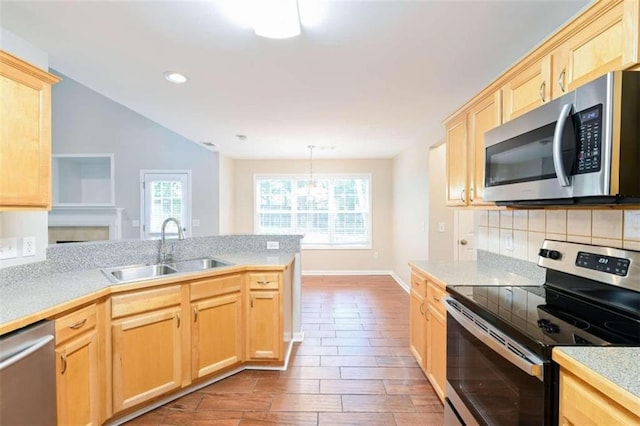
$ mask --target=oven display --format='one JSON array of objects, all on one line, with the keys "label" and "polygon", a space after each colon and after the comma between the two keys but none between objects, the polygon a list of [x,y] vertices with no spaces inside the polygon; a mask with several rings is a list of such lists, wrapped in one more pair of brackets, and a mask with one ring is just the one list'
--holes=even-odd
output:
[{"label": "oven display", "polygon": [[575,264],[576,266],[621,276],[627,276],[630,264],[629,259],[620,258],[601,255],[585,252],[579,252]]}]

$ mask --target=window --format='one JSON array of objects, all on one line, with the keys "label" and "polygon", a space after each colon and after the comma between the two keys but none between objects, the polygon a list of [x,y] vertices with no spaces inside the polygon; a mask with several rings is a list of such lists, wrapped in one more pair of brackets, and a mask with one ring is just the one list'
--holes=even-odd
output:
[{"label": "window", "polygon": [[316,175],[311,182],[308,175],[256,175],[255,180],[255,232],[259,234],[290,234],[294,233],[305,234],[302,243],[304,248],[371,248],[371,218],[370,175],[362,174],[350,174],[348,175]]},{"label": "window", "polygon": [[[190,235],[189,226],[191,221],[190,210],[190,172],[154,172],[142,171],[141,176],[143,184],[142,198],[143,218],[141,233],[142,239],[156,239],[161,237],[161,225],[165,219],[172,217],[179,220],[186,235]],[[166,236],[177,237],[178,229],[174,222],[169,222],[165,228]]]}]

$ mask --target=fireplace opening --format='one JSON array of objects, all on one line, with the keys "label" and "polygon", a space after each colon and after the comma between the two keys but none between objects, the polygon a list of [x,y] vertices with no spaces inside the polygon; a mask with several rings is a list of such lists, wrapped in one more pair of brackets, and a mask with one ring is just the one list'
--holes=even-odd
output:
[{"label": "fireplace opening", "polygon": [[109,240],[109,226],[71,226],[67,227],[55,226],[48,228],[48,232],[49,244],[55,244],[94,241]]}]

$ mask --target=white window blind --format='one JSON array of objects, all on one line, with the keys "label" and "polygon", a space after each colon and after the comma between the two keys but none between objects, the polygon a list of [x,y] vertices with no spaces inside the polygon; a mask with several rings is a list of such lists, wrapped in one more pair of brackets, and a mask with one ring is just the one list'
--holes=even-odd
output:
[{"label": "white window blind", "polygon": [[312,182],[308,175],[303,176],[293,175],[256,175],[255,180],[256,209],[255,214],[255,232],[259,234],[283,234],[294,233],[305,234],[302,243],[305,248],[371,248],[371,214],[370,175],[365,174],[349,175],[322,175],[314,176]]}]

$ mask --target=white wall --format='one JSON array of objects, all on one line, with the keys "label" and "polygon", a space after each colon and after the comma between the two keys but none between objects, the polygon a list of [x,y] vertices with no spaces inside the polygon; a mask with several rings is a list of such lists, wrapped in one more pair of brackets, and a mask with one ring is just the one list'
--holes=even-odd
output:
[{"label": "white wall", "polygon": [[[313,167],[315,173],[370,173],[372,177],[371,189],[372,197],[373,244],[371,249],[351,250],[302,250],[302,273],[365,273],[390,272],[393,267],[394,240],[392,236],[393,185],[392,160],[314,160]],[[309,173],[309,160],[235,160],[234,192],[234,209],[235,215],[233,233],[253,233],[254,191],[253,185],[255,173]]]},{"label": "white wall", "polygon": [[[0,213],[0,238],[8,238],[13,237],[17,238],[18,244],[17,248],[18,257],[11,259],[0,260],[0,268],[45,260],[46,254],[46,249],[48,242],[47,221],[47,211],[42,212],[6,212]],[[44,70],[48,70],[48,54],[13,34],[0,27],[0,48]],[[22,257],[22,237],[34,236],[36,240],[36,256]]]},{"label": "white wall", "polygon": [[[442,142],[441,144],[431,148],[429,152],[429,177],[428,181],[429,189],[429,260],[452,260],[454,256],[454,209],[446,206],[446,145]],[[444,231],[441,231],[439,227],[441,223],[444,227]]]},{"label": "white wall", "polygon": [[219,225],[219,213],[218,153],[211,151],[71,79],[59,73],[63,80],[53,88],[52,129],[52,153],[57,154],[114,154],[115,196],[116,207],[123,208],[122,239],[135,239],[140,237],[140,228],[132,226],[132,220],[140,220],[140,170],[192,170],[192,219],[200,221],[200,226],[191,228],[191,236],[217,235]]},{"label": "white wall", "polygon": [[428,147],[426,143],[417,143],[396,156],[393,161],[393,214],[392,227],[393,231],[392,250],[394,254],[393,261],[393,272],[408,286],[410,282],[410,275],[408,262],[412,260],[425,260],[428,256],[428,227],[429,215],[428,208],[430,196],[428,181],[429,168],[428,155]]}]

